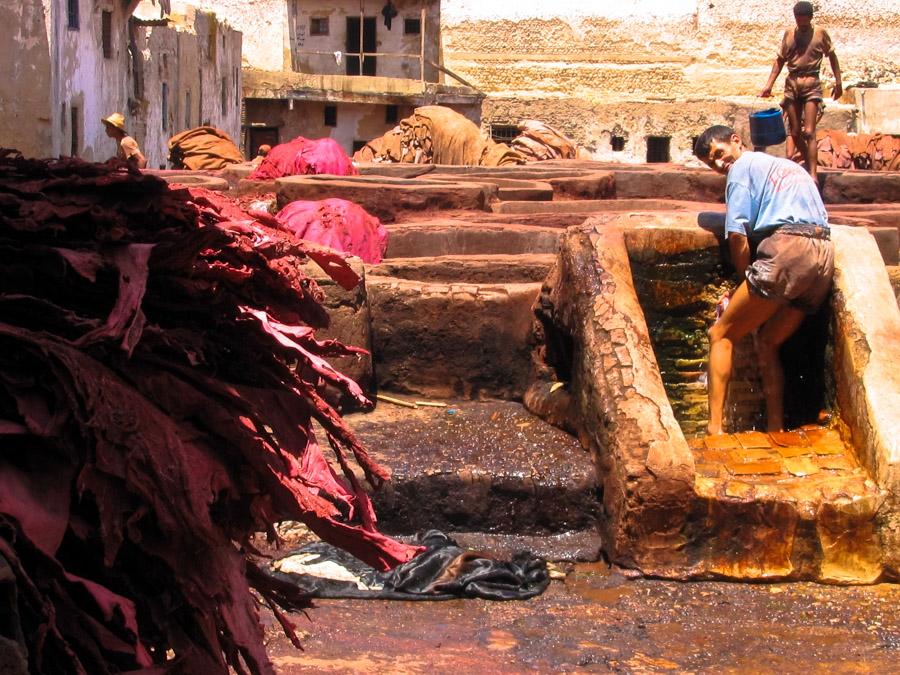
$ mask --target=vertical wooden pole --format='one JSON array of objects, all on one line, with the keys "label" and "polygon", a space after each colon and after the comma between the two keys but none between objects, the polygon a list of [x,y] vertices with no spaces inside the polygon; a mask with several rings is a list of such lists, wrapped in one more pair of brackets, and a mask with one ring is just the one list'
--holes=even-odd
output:
[{"label": "vertical wooden pole", "polygon": [[426,12],[424,3],[420,11],[420,78],[423,85],[425,81],[424,64],[425,66],[425,56]]}]

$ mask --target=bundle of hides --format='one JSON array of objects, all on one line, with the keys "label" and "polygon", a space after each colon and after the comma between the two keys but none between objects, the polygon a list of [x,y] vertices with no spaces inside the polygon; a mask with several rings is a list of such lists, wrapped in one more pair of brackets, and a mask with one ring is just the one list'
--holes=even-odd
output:
[{"label": "bundle of hides", "polygon": [[834,130],[817,130],[817,161],[819,166],[837,169],[861,169],[879,171],[900,171],[900,137],[881,134],[850,134]]},{"label": "bundle of hides", "polygon": [[282,228],[299,238],[359,257],[365,262],[372,264],[380,263],[387,246],[387,232],[378,218],[371,215],[358,205],[352,202],[337,198],[332,198],[319,201],[294,201],[289,203],[278,213],[276,217]]},{"label": "bundle of hides", "polygon": [[358,171],[340,145],[331,138],[313,139],[298,137],[288,142],[277,145],[271,149],[249,177],[258,180],[274,179],[291,175],[326,174],[339,176],[358,175]]},{"label": "bundle of hides", "polygon": [[556,129],[542,122],[534,120],[524,120],[517,125],[521,133],[510,142],[510,147],[524,156],[528,162],[555,159],[573,159],[577,157],[577,147],[573,142]]},{"label": "bundle of hides", "polygon": [[449,108],[441,106],[424,106],[416,109],[413,115],[402,120],[398,126],[383,136],[369,142],[353,156],[357,161],[378,162],[391,162],[475,166],[498,166],[525,163],[526,158],[515,150],[504,144],[499,144],[484,136],[478,127],[464,116]]},{"label": "bundle of hides", "polygon": [[179,133],[168,141],[169,152],[169,161],[174,168],[179,169],[202,170],[217,170],[236,163],[242,163],[244,159],[240,151],[231,138],[222,130],[208,126],[202,126]]},{"label": "bundle of hides", "polygon": [[[301,520],[320,536],[383,571],[411,559],[422,549],[380,535],[369,499],[351,467],[354,458],[368,482],[378,487],[389,475],[373,461],[320,392],[326,382],[367,405],[359,386],[334,370],[325,359],[362,351],[315,338],[315,329],[326,324],[320,288],[299,269],[310,258],[347,289],[359,281],[341,254],[298,240],[263,213],[251,216],[218,194],[200,189],[175,189],[122,163],[88,164],[75,159],[38,161],[0,150],[0,586],[5,613],[0,624],[0,661],[4,673],[115,673],[145,668],[154,673],[270,673],[253,587],[299,647],[292,625],[281,609],[299,609],[307,600],[294,588],[267,577],[248,557],[251,534],[284,519]],[[313,420],[320,424],[340,470],[334,470],[313,433]]]}]

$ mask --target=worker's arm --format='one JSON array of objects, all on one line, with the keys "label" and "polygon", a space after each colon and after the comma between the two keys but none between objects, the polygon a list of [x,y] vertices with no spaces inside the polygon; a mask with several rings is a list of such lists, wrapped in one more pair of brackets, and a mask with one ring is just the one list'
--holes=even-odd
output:
[{"label": "worker's arm", "polygon": [[750,249],[747,237],[731,231],[728,235],[728,242],[731,259],[740,279],[744,278],[745,272],[750,263]]},{"label": "worker's arm", "polygon": [[130,161],[134,161],[138,169],[145,169],[147,165],[147,160],[143,154],[138,150],[130,157]]},{"label": "worker's arm", "polygon": [[832,71],[835,78],[835,84],[833,92],[833,99],[837,100],[841,97],[843,92],[842,83],[842,77],[840,67],[836,53],[833,49],[828,56]]},{"label": "worker's arm", "polygon": [[776,57],[774,62],[767,82],[764,88],[759,92],[759,97],[767,98],[771,96],[773,86],[784,65],[785,61],[780,55]]}]

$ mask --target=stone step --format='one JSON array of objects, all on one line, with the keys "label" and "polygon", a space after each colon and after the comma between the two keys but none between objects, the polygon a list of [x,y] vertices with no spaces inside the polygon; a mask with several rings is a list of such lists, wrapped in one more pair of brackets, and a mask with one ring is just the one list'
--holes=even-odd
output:
[{"label": "stone step", "polygon": [[450,532],[488,533],[496,535],[544,536],[557,535],[558,547],[584,549],[599,543],[594,530],[599,510],[596,475],[590,453],[582,448],[577,439],[529,414],[521,404],[507,401],[447,401],[447,407],[422,407],[411,409],[380,401],[373,412],[349,415],[346,419],[375,458],[392,469],[392,480],[373,496],[381,528],[391,534],[410,534],[434,528]]},{"label": "stone step", "polygon": [[437,283],[368,275],[367,288],[371,318],[371,336],[378,388],[441,397],[516,399],[522,397],[529,380],[531,364],[533,305],[540,292],[541,282],[494,284],[476,284],[463,281]]},{"label": "stone step", "polygon": [[708,528],[706,559],[714,563],[708,569],[714,573],[737,578],[786,578],[802,567],[817,567],[819,580],[834,583],[871,583],[881,576],[882,550],[875,519],[885,496],[858,461],[854,450],[843,441],[837,430],[809,425],[793,432],[772,433],[750,432],[696,438],[689,441],[695,460],[695,488]]}]

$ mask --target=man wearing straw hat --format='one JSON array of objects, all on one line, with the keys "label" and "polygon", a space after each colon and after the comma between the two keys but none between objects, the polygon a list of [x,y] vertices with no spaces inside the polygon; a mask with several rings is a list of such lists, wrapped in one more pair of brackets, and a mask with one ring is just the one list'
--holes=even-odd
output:
[{"label": "man wearing straw hat", "polygon": [[117,157],[132,164],[139,169],[144,169],[147,165],[147,160],[141,152],[135,139],[127,134],[125,128],[125,119],[123,114],[116,112],[101,120],[104,125],[107,136],[115,139],[117,143]]}]

